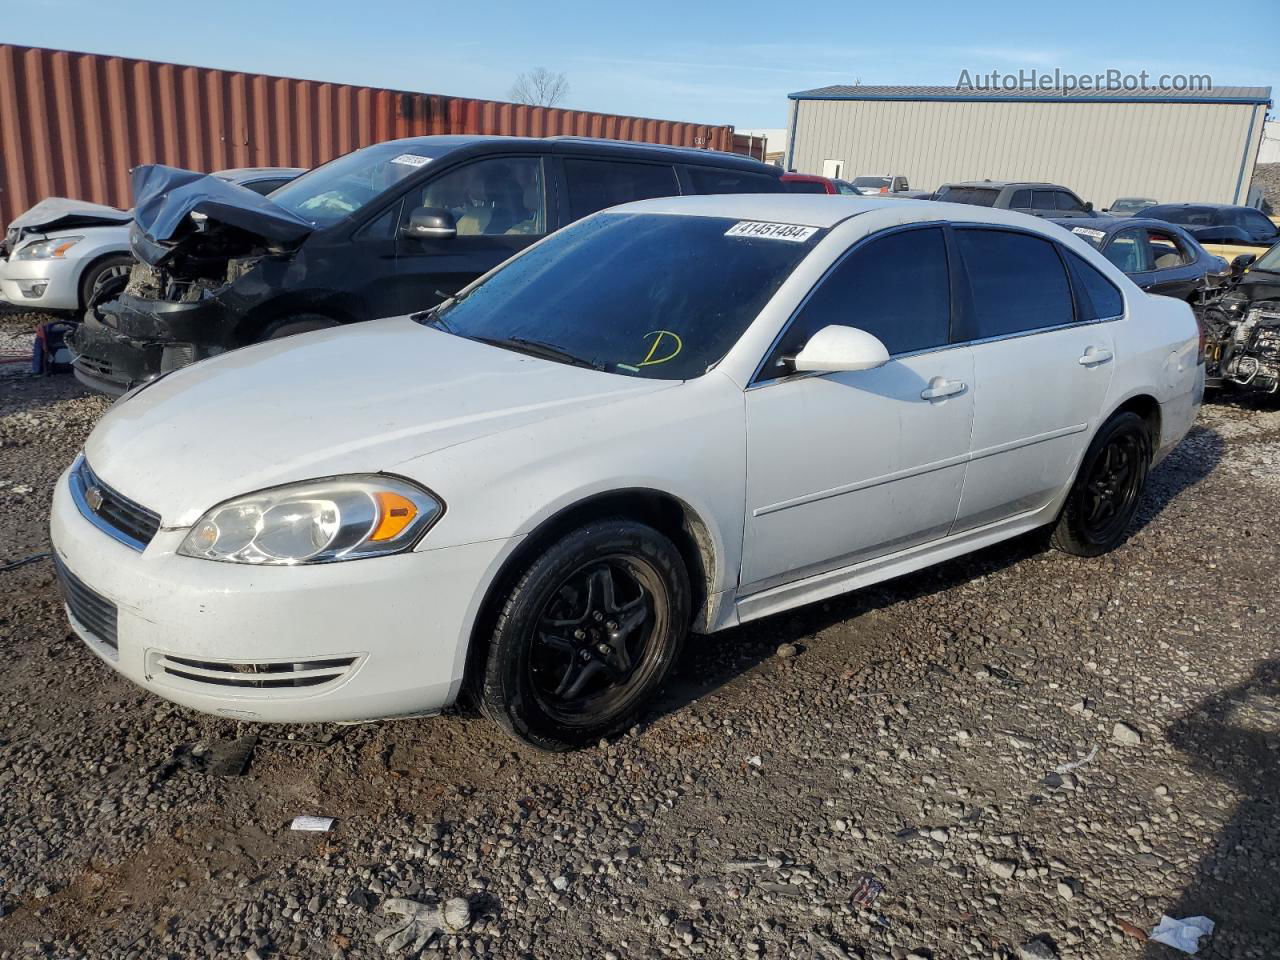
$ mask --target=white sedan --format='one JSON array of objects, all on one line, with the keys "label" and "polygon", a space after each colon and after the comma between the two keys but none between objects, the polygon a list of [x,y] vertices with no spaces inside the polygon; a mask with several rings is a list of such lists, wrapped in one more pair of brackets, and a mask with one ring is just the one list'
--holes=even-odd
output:
[{"label": "white sedan", "polygon": [[216,715],[274,721],[349,721],[436,712],[470,688],[485,711],[514,735],[552,750],[591,742],[633,722],[667,674],[687,634],[712,632],[899,575],[1044,526],[1058,547],[1086,557],[1111,549],[1125,538],[1151,467],[1183,437],[1197,414],[1204,384],[1197,325],[1187,304],[1145,294],[1090,246],[1052,224],[999,210],[923,202],[794,194],[656,199],[604,211],[546,238],[432,311],[272,342],[211,359],[138,389],[109,410],[55,490],[51,534],[73,628],[109,666],[163,697]]}]

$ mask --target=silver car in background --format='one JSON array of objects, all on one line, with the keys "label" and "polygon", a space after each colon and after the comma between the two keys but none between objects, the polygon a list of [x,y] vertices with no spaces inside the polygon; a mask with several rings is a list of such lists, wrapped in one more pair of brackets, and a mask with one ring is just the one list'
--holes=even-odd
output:
[{"label": "silver car in background", "polygon": [[[130,211],[74,199],[53,197],[40,202],[10,223],[0,247],[0,298],[16,305],[50,311],[84,311],[97,291],[114,278],[127,276],[134,261],[129,249]],[[299,168],[260,167],[222,170],[213,175],[266,195],[306,171]]]}]

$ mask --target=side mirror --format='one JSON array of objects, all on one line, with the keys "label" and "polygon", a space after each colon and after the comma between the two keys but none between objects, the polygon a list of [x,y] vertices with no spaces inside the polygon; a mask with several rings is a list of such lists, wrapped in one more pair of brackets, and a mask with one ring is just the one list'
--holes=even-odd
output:
[{"label": "side mirror", "polygon": [[1257,260],[1257,255],[1250,253],[1245,253],[1237,256],[1232,260],[1230,265],[1232,274],[1241,274]]},{"label": "side mirror", "polygon": [[1084,207],[1085,211],[1090,213],[1094,211],[1094,205],[1090,200],[1089,202],[1085,202]]},{"label": "side mirror", "polygon": [[440,208],[421,207],[412,211],[407,222],[401,231],[403,236],[418,239],[447,239],[455,237],[457,233],[456,223],[451,213]]},{"label": "side mirror", "polygon": [[873,335],[857,328],[841,325],[829,325],[816,332],[792,361],[795,371],[837,372],[867,370],[883,366],[890,358],[885,345]]}]

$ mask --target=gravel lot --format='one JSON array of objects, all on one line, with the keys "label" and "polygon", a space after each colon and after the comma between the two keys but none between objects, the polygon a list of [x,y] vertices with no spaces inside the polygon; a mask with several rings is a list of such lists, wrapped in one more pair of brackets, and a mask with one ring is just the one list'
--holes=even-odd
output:
[{"label": "gravel lot", "polygon": [[[1025,538],[914,576],[691,644],[677,678],[645,724],[616,742],[562,757],[524,751],[469,713],[354,727],[256,727],[187,713],[120,681],[68,632],[48,561],[0,572],[0,957],[212,957],[386,957],[374,935],[391,923],[386,900],[467,898],[470,926],[432,938],[423,956],[499,957],[1146,958],[1185,956],[1138,940],[1161,916],[1210,916],[1219,924],[1201,957],[1274,958],[1280,946],[1280,652],[1275,629],[1280,491],[1280,403],[1207,406],[1200,426],[1156,473],[1130,543],[1099,561],[1069,559]],[[46,514],[52,484],[107,405],[64,376],[38,380],[0,363],[0,564],[46,550]],[[245,735],[259,738],[246,775],[220,776],[210,761],[222,743]],[[300,813],[338,818],[328,834],[291,832],[286,824]],[[0,319],[0,353],[22,343],[30,318]],[[884,884],[869,908],[853,902],[863,874]]]}]

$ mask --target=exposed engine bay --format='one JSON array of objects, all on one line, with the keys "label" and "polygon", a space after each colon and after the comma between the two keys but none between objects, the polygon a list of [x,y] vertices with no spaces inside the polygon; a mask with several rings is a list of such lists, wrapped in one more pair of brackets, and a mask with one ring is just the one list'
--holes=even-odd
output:
[{"label": "exposed engine bay", "polygon": [[1258,392],[1274,394],[1280,391],[1280,299],[1252,301],[1234,291],[1206,306],[1200,316],[1205,335],[1206,381],[1208,386],[1232,386]]}]

